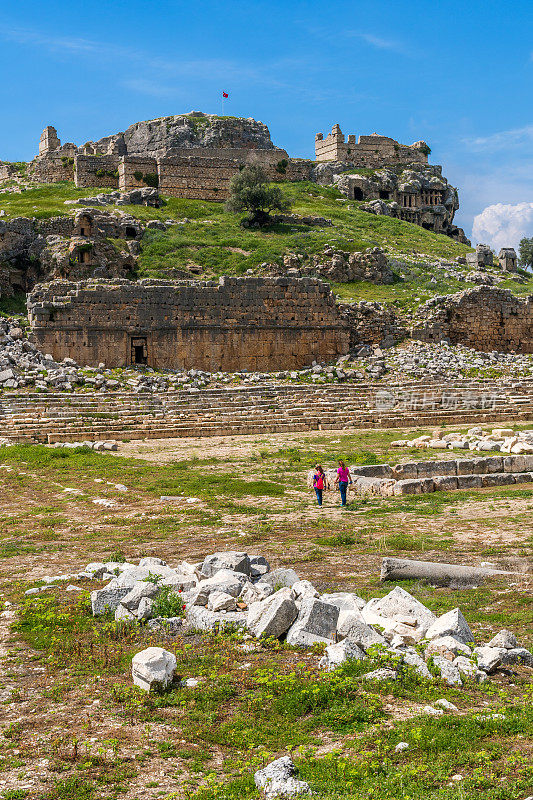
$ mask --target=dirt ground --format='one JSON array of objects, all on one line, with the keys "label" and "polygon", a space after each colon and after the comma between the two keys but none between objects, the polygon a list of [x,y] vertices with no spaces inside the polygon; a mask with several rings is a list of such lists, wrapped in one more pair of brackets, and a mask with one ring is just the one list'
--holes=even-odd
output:
[{"label": "dirt ground", "polygon": [[[336,492],[327,492],[324,507],[319,510],[305,482],[310,453],[344,451],[356,440],[390,460],[389,449],[366,432],[317,433],[138,441],[121,444],[113,476],[96,467],[57,471],[55,467],[8,461],[0,467],[0,509],[2,523],[0,573],[0,650],[0,725],[8,734],[8,748],[0,759],[0,791],[26,791],[28,798],[76,797],[52,794],[61,775],[56,764],[78,764],[76,739],[94,761],[92,775],[116,771],[117,756],[127,777],[115,777],[110,785],[122,787],[118,795],[126,800],[156,797],[185,797],[183,786],[191,775],[186,756],[159,757],[154,743],[171,740],[190,751],[203,747],[186,733],[181,738],[170,711],[144,725],[124,714],[111,699],[113,680],[129,684],[128,670],[120,667],[114,679],[106,675],[79,676],[63,665],[59,670],[11,629],[24,600],[24,591],[46,576],[70,573],[73,586],[79,585],[74,576],[90,561],[108,560],[119,550],[131,561],[146,555],[158,555],[174,565],[182,559],[195,562],[215,550],[240,549],[265,554],[273,566],[289,565],[322,590],[356,591],[366,598],[390,589],[379,584],[380,559],[391,554],[458,563],[490,562],[516,571],[517,577],[469,592],[416,586],[417,596],[448,607],[452,602],[465,609],[477,634],[485,636],[504,626],[514,629],[528,647],[533,646],[532,611],[523,601],[532,594],[532,530],[533,486],[524,484],[502,492],[486,489],[435,505],[355,502],[346,510],[340,509]],[[188,461],[187,473],[210,481],[211,476],[238,476],[249,481],[278,481],[285,489],[278,496],[245,495],[226,498],[223,488],[199,497],[188,490],[168,501],[160,498],[173,492],[149,487],[150,474],[137,482],[129,462],[153,464],[153,481],[160,480],[161,468]],[[390,721],[407,719],[421,711],[421,702],[383,697]],[[253,647],[249,652],[232,650],[230,673],[260,665],[266,654]],[[209,768],[221,771],[225,756],[222,747],[214,745],[209,750]],[[326,732],[317,746],[325,754],[336,745]],[[497,679],[506,691],[513,693],[513,677]],[[84,797],[115,797],[111,789]],[[65,589],[47,589],[41,596],[61,594]]]}]

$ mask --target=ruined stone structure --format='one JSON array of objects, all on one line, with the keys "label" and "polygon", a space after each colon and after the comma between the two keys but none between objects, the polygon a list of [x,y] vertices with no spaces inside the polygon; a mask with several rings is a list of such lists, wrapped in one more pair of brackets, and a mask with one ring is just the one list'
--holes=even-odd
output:
[{"label": "ruined stone structure", "polygon": [[271,180],[306,180],[310,178],[313,163],[299,159],[289,159],[285,150],[273,146],[267,126],[252,119],[221,118],[196,112],[186,115],[173,116],[134,124],[124,132],[77,147],[71,144],[61,146],[55,129],[49,126],[42,132],[39,154],[30,166],[29,173],[37,182],[54,182],[73,179],[78,188],[105,186],[125,191],[146,186],[159,187],[165,195],[223,202],[227,198],[229,183],[234,174],[246,164],[261,164]]},{"label": "ruined stone structure", "polygon": [[[28,175],[33,181],[46,183],[73,180],[78,188],[105,187],[126,191],[141,187],[159,187],[162,195],[222,202],[227,198],[230,179],[246,164],[260,164],[271,181],[312,181],[324,184],[334,183],[350,199],[372,201],[361,210],[394,216],[469,244],[461,229],[453,225],[453,217],[458,205],[457,191],[442,177],[441,167],[428,165],[429,148],[423,140],[407,146],[387,137],[375,134],[345,138],[337,124],[325,139],[320,132],[315,139],[316,162],[289,157],[286,151],[273,145],[267,126],[257,120],[208,115],[198,111],[136,123],[124,131],[78,147],[71,143],[62,145],[54,128],[49,125],[42,133],[38,155],[29,166]],[[376,170],[372,175],[346,174],[355,168]],[[398,173],[397,166],[405,166],[404,172]]]},{"label": "ruined stone structure", "polygon": [[506,271],[514,272],[517,270],[518,260],[517,254],[514,248],[501,248],[498,257],[499,263],[501,268]]},{"label": "ruined stone structure", "polygon": [[375,168],[386,165],[419,163],[427,164],[430,150],[427,144],[421,140],[410,145],[403,145],[391,138],[374,133],[370,135],[361,135],[356,142],[356,135],[349,135],[347,142],[338,124],[334,124],[331,132],[324,140],[323,133],[317,133],[315,137],[315,156],[317,161],[333,161],[346,162],[358,167]]},{"label": "ruined stone structure", "polygon": [[342,305],[342,314],[349,327],[350,333],[350,350],[355,349],[362,345],[378,345],[385,348],[391,347],[409,336],[409,331],[399,316],[397,311],[377,302],[361,301],[357,303]]},{"label": "ruined stone structure", "polygon": [[[73,216],[64,216],[41,220],[22,217],[0,221],[0,293],[9,296],[18,291],[29,291],[39,281],[61,277],[75,280],[95,276],[111,278],[125,276],[135,265],[135,257],[139,251],[139,241],[146,227],[134,217],[118,211],[114,214],[90,208],[81,209]],[[121,247],[108,239],[124,241]]]},{"label": "ruined stone structure", "polygon": [[494,262],[493,253],[490,247],[484,244],[478,244],[476,247],[475,252],[471,253],[467,253],[465,257],[467,264],[482,269],[486,266],[492,267]]},{"label": "ruined stone structure", "polygon": [[469,243],[465,236],[464,231],[453,224],[454,215],[459,206],[457,190],[442,176],[441,166],[422,165],[422,166],[411,165],[401,171],[385,168],[378,169],[369,175],[355,172],[338,174],[333,177],[333,182],[345,196],[357,201],[367,201],[361,209],[375,214],[396,217],[438,233],[442,233],[465,243]]},{"label": "ruined stone structure", "polygon": [[335,298],[326,284],[316,279],[262,278],[226,278],[210,282],[143,280],[137,283],[124,280],[70,282],[58,281],[37,286],[28,299],[28,309],[35,342],[42,351],[51,353],[56,360],[71,356],[81,365],[96,365],[102,361],[109,367],[121,367],[134,363],[147,364],[155,368],[196,368],[209,371],[276,370],[295,368],[310,364],[313,359],[330,360],[348,351],[349,331],[335,304]]},{"label": "ruined stone structure", "polygon": [[482,286],[449,296],[435,297],[419,308],[421,323],[412,329],[411,335],[415,338],[428,342],[437,342],[447,338],[452,344],[460,344],[475,349],[487,352],[493,351],[508,352],[533,353],[533,296],[518,298],[509,291],[495,287]]},{"label": "ruined stone structure", "polygon": [[52,126],[47,126],[43,131],[40,138],[39,147],[39,155],[41,156],[48,152],[57,150],[61,147],[61,143],[57,135],[56,129]]}]

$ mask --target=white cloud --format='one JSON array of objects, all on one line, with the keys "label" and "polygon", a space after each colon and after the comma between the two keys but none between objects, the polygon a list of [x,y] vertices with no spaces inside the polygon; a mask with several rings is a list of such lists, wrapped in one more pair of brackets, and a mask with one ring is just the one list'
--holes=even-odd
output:
[{"label": "white cloud", "polygon": [[521,238],[533,236],[533,202],[524,202],[513,205],[500,203],[488,206],[479,214],[474,217],[472,236],[477,243],[482,242],[491,246],[497,251],[502,247],[511,246],[517,248]]},{"label": "white cloud", "polygon": [[525,146],[530,147],[533,141],[533,125],[529,125],[523,127],[497,132],[485,137],[481,137],[465,139],[464,143],[472,149],[480,151],[492,151]]},{"label": "white cloud", "polygon": [[367,44],[378,49],[392,51],[404,55],[411,55],[404,43],[399,41],[382,37],[372,33],[350,30],[346,30],[342,35],[349,38],[357,38],[363,41]]}]

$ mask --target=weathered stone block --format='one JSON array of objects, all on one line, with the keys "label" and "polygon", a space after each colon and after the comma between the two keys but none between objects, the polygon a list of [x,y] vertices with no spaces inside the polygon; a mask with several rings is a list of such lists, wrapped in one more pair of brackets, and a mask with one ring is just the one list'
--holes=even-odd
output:
[{"label": "weathered stone block", "polygon": [[492,473],[481,476],[482,483],[482,487],[502,486],[506,485],[510,485],[515,483],[515,476],[510,473]]},{"label": "weathered stone block", "polygon": [[452,491],[458,489],[458,478],[452,475],[438,476],[438,475],[433,477],[434,486],[436,491]]},{"label": "weathered stone block", "polygon": [[278,591],[264,601],[253,603],[249,608],[247,618],[248,629],[258,638],[262,636],[279,638],[286,633],[298,615],[298,609],[293,599],[289,587]]},{"label": "weathered stone block", "polygon": [[482,487],[482,479],[481,475],[477,475],[464,475],[458,476],[458,490],[464,490],[480,488]]},{"label": "weathered stone block", "polygon": [[406,480],[398,480],[394,486],[393,491],[395,495],[420,494],[434,491],[434,483],[432,478],[418,478],[420,479]]},{"label": "weathered stone block", "polygon": [[313,597],[305,597],[300,608],[296,620],[288,630],[286,639],[287,644],[299,646],[309,646],[318,642],[334,642],[339,614],[339,610],[336,606],[325,603]]},{"label": "weathered stone block", "polygon": [[458,640],[464,643],[474,642],[474,636],[467,622],[459,608],[458,607],[436,618],[426,632],[426,638],[430,639],[434,639],[442,637],[454,637]]},{"label": "weathered stone block", "polygon": [[166,689],[173,679],[177,666],[176,658],[173,654],[159,647],[150,647],[136,654],[132,660],[132,675],[134,684],[146,691],[160,690]]},{"label": "weathered stone block", "polygon": [[202,574],[209,578],[216,574],[220,570],[228,570],[241,573],[248,575],[250,574],[250,560],[246,552],[230,551],[228,552],[219,552],[209,555],[204,559],[201,570]]}]

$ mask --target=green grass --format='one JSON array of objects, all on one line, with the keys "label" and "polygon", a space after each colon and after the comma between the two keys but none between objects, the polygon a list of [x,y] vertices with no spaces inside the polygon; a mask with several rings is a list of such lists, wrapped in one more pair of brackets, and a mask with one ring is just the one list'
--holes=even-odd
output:
[{"label": "green grass", "polygon": [[0,195],[0,209],[5,210],[7,218],[20,216],[33,217],[40,219],[69,214],[72,210],[72,206],[65,205],[64,201],[95,195],[101,192],[110,191],[110,189],[93,187],[77,190],[72,182],[60,182],[55,184],[44,184],[20,193],[7,193]]},{"label": "green grass", "polygon": [[[123,208],[140,220],[159,219],[187,220],[164,231],[148,230],[143,239],[138,271],[138,277],[171,277],[173,269],[184,270],[200,267],[202,276],[209,278],[225,274],[242,275],[249,269],[255,270],[263,263],[282,263],[283,256],[290,251],[310,255],[321,253],[326,244],[351,252],[377,246],[384,248],[391,257],[397,259],[405,278],[385,287],[362,282],[332,285],[340,300],[377,300],[409,311],[436,294],[452,293],[473,285],[427,265],[428,258],[453,260],[471,249],[446,237],[394,218],[373,215],[360,211],[355,203],[347,201],[336,188],[307,182],[282,184],[283,190],[293,201],[293,213],[320,216],[332,220],[334,227],[319,228],[305,225],[276,225],[260,230],[244,230],[239,225],[240,215],[227,214],[222,203],[168,197],[160,210],[136,205]],[[63,182],[39,186],[19,194],[0,194],[0,209],[5,210],[7,217],[24,216],[43,218],[70,213],[72,209],[64,201],[97,194],[106,188],[76,189],[72,183]],[[533,277],[529,276],[523,285],[510,280],[505,281],[499,286],[511,289],[517,296],[533,293]],[[23,313],[22,303],[18,298],[14,303],[3,299],[0,311]]]}]

